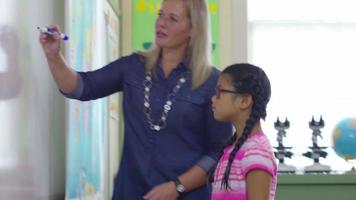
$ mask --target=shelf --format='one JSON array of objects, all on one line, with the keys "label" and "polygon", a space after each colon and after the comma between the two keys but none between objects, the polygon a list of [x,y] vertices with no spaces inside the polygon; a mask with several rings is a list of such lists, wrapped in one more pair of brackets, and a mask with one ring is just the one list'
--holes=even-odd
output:
[{"label": "shelf", "polygon": [[278,177],[278,184],[277,189],[276,200],[320,200],[351,200],[355,199],[356,195],[356,174],[309,174],[297,175],[279,174]]},{"label": "shelf", "polygon": [[314,184],[322,185],[328,185],[333,184],[331,185],[340,184],[348,184],[355,185],[356,183],[356,174],[339,174],[341,175],[333,174],[312,174],[294,175],[280,174],[282,175],[278,175],[278,183],[284,185],[316,185]]}]

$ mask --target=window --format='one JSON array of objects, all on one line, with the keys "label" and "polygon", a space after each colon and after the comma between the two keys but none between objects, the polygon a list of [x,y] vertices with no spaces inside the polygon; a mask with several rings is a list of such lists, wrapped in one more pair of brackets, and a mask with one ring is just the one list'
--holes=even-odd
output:
[{"label": "window", "polygon": [[[268,109],[268,116],[266,121],[263,125],[275,147],[277,144],[276,139],[277,135],[273,125],[278,116],[283,122],[287,116],[291,124],[283,144],[293,147],[291,151],[295,154],[291,159],[287,159],[285,163],[295,165],[300,171],[304,167],[313,163],[311,159],[304,157],[302,153],[309,151],[308,147],[312,145],[311,135],[312,131],[308,124],[313,115],[317,121],[322,116],[325,122],[325,127],[321,129],[323,139],[318,138],[319,146],[332,147],[332,132],[336,124],[343,118],[356,116],[356,61],[355,57],[356,47],[356,16],[353,9],[356,5],[356,1],[346,0],[272,0],[268,1],[248,0],[249,51],[249,61],[262,67],[270,78],[272,86],[272,97]],[[327,159],[320,159],[320,163],[330,165],[333,171],[345,171],[350,169],[351,165],[335,154],[333,148],[327,148],[328,155]]]}]

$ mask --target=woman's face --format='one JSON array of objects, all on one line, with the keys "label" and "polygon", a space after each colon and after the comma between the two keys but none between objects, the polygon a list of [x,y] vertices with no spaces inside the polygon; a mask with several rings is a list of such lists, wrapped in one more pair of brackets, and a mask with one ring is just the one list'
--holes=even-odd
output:
[{"label": "woman's face", "polygon": [[167,0],[163,2],[163,3],[156,21],[156,34],[155,39],[156,45],[162,48],[168,48],[175,49],[188,46],[188,45],[192,27],[191,26],[190,20],[188,16],[188,12],[186,6],[182,0]]}]

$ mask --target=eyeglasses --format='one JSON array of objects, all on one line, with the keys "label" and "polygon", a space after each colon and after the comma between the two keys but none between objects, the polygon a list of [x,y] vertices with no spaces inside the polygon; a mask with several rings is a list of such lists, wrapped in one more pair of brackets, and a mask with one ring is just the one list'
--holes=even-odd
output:
[{"label": "eyeglasses", "polygon": [[223,94],[225,91],[225,93],[240,94],[236,91],[228,90],[217,87],[215,89],[215,94],[216,98],[220,98],[222,92]]}]

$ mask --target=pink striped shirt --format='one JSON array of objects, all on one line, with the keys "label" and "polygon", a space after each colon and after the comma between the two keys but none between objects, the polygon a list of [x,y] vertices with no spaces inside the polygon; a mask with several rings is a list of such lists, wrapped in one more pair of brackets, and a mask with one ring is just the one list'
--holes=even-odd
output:
[{"label": "pink striped shirt", "polygon": [[226,191],[224,188],[221,188],[221,184],[228,161],[229,155],[233,148],[233,145],[226,147],[222,156],[219,162],[215,171],[214,178],[212,196],[212,200],[228,200],[232,199],[237,200],[248,200],[247,192],[246,177],[247,173],[252,170],[257,169],[263,170],[272,175],[272,180],[270,190],[269,200],[273,200],[275,196],[277,181],[277,166],[272,147],[268,139],[263,132],[253,132],[250,136],[245,142],[237,153],[231,167],[230,175],[228,180],[231,190]]}]

